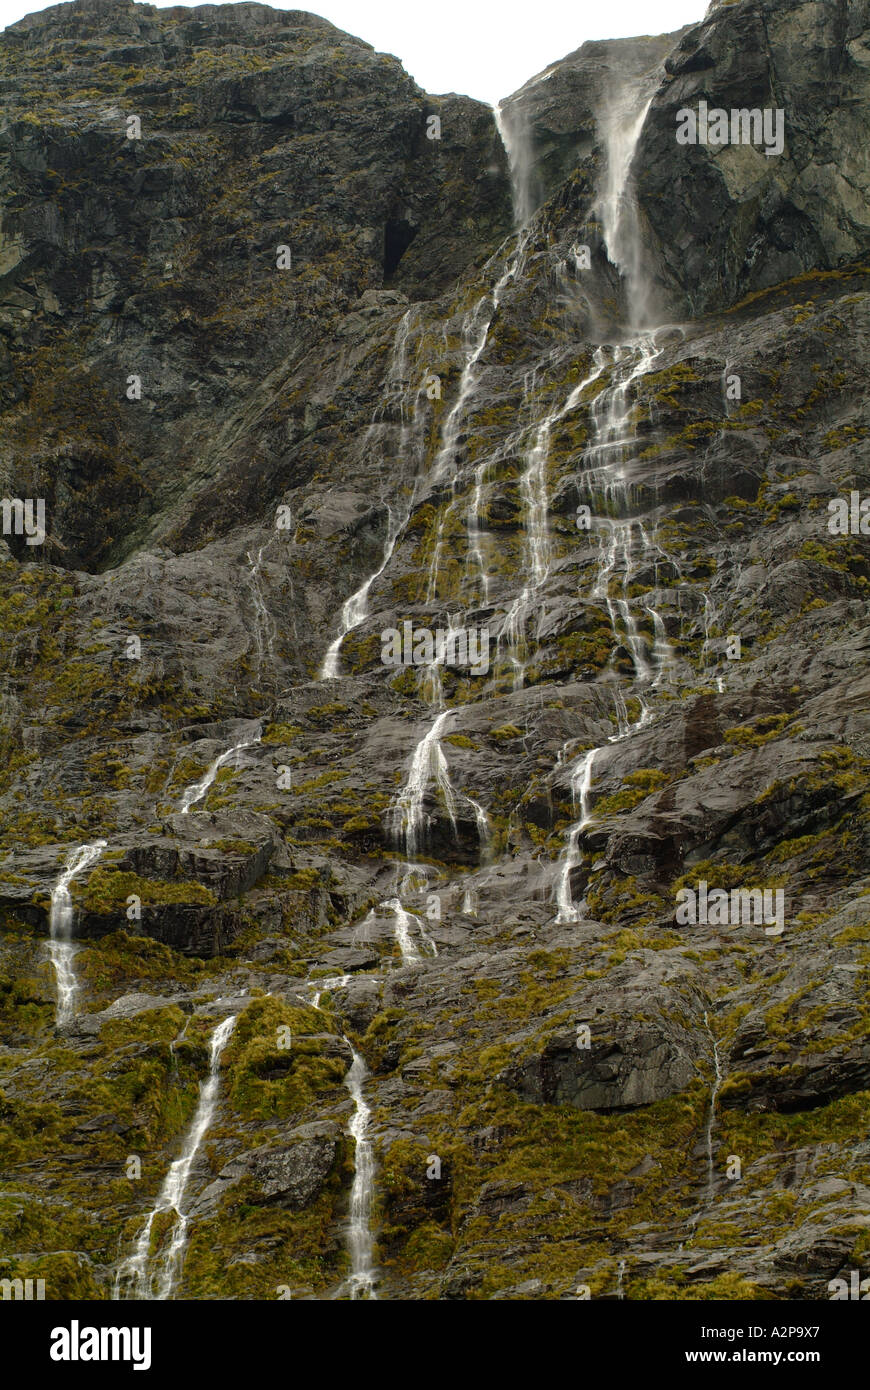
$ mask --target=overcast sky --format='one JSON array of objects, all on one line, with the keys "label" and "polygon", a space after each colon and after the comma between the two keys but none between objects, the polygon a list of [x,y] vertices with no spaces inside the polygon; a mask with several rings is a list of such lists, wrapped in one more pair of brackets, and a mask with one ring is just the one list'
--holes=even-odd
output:
[{"label": "overcast sky", "polygon": [[[707,10],[707,0],[568,0],[319,0],[306,8],[371,43],[376,49],[396,54],[421,87],[433,94],[455,91],[494,103],[520,87],[527,79],[581,45],[586,39],[661,33],[701,19]],[[24,0],[0,0],[0,27],[44,6]]]}]

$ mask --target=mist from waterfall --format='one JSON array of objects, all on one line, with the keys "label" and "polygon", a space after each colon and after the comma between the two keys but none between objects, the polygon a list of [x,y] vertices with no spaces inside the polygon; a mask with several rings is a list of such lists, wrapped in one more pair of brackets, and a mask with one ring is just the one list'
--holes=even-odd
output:
[{"label": "mist from waterfall", "polygon": [[515,224],[518,230],[527,226],[542,199],[543,191],[535,167],[533,134],[527,110],[519,103],[502,102],[493,108],[496,125],[507,156],[511,185]]},{"label": "mist from waterfall", "polygon": [[654,326],[655,320],[652,287],[644,270],[640,218],[634,187],[633,163],[639,139],[662,74],[657,68],[635,81],[611,87],[601,109],[597,114],[599,134],[605,157],[605,167],[593,212],[600,220],[608,258],[619,271],[625,283],[629,327],[633,330]]}]

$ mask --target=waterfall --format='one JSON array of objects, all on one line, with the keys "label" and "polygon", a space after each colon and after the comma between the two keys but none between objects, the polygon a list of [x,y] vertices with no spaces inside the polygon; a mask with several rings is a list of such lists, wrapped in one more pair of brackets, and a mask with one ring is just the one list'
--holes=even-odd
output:
[{"label": "waterfall", "polygon": [[[422,444],[422,430],[417,408],[426,387],[422,383],[417,390],[410,416],[407,407],[408,373],[408,347],[411,325],[416,311],[413,305],[404,314],[397,328],[387,372],[384,401],[379,405],[367,430],[363,444],[364,452],[382,423],[389,407],[397,408],[401,424],[398,456],[403,462],[409,454],[419,461]],[[363,623],[369,615],[369,598],[372,587],[384,572],[391,561],[395,548],[407,525],[416,503],[419,478],[415,477],[411,494],[406,504],[400,507],[387,506],[388,527],[380,564],[344,603],[341,610],[338,634],[328,648],[323,660],[318,678],[322,681],[340,677],[340,649],[348,634]],[[414,432],[418,437],[415,442],[412,437]]]},{"label": "waterfall", "polygon": [[388,530],[381,562],[378,568],[371,573],[343,605],[341,612],[339,633],[326,652],[319,676],[320,680],[337,679],[340,674],[340,649],[347,634],[363,623],[369,614],[369,594],[372,586],[385,570],[391,559],[398,539],[407,524],[408,515],[399,516],[388,507]]},{"label": "waterfall", "polygon": [[352,977],[348,974],[329,977],[318,980],[312,992],[311,1007],[320,1012],[320,1000],[323,994],[332,990],[346,987],[350,982]]},{"label": "waterfall", "polygon": [[[661,617],[649,601],[642,605],[653,624],[653,642],[651,658],[632,610],[630,587],[637,571],[633,557],[636,526],[645,562],[657,553],[643,525],[626,516],[631,504],[631,486],[627,468],[638,452],[637,433],[630,416],[637,382],[653,370],[662,350],[656,344],[654,331],[640,327],[650,316],[650,294],[642,273],[641,243],[636,201],[631,195],[631,171],[636,147],[660,77],[658,69],[610,96],[599,115],[599,133],[606,154],[604,175],[595,204],[609,258],[625,282],[629,321],[635,327],[628,341],[613,346],[610,383],[597,396],[591,411],[591,438],[582,458],[591,503],[599,490],[607,510],[623,514],[600,519],[601,547],[598,576],[591,595],[606,605],[616,645],[625,645],[631,657],[636,679],[643,685],[661,683],[672,656]],[[603,348],[595,355],[601,366],[607,358]],[[614,595],[614,580],[622,592]],[[641,696],[642,713],[647,707]]]},{"label": "waterfall", "polygon": [[417,745],[412,756],[407,781],[390,809],[389,818],[393,834],[404,841],[406,858],[410,860],[416,856],[426,823],[423,807],[425,795],[432,781],[441,792],[450,819],[455,831],[456,821],[455,793],[450,780],[447,762],[441,747],[440,739],[455,711],[448,708],[440,712],[429,729]]},{"label": "waterfall", "polygon": [[264,659],[268,658],[269,664],[274,667],[274,644],[275,628],[264,599],[261,585],[260,576],[264,552],[271,543],[271,539],[260,547],[255,560],[249,551],[246,555],[249,567],[247,578],[253,600],[255,619],[254,633],[257,656],[256,669],[258,682],[261,676],[261,670]]},{"label": "waterfall", "polygon": [[509,105],[502,103],[493,108],[496,125],[508,158],[515,222],[518,228],[527,226],[541,199],[542,191],[535,172],[533,139],[527,111],[519,104]]},{"label": "waterfall", "polygon": [[[535,183],[533,149],[530,130],[525,112],[520,108],[512,108],[509,116],[501,106],[493,108],[496,125],[508,157],[517,240],[513,258],[509,259],[491,294],[483,294],[462,324],[466,359],[456,402],[445,423],[442,447],[436,460],[433,476],[437,481],[455,460],[460,424],[476,383],[475,367],[483,351],[505,287],[520,271],[528,239],[528,224],[537,204],[538,191]],[[481,598],[484,606],[489,604],[490,578],[487,572],[480,525],[484,480],[490,462],[486,460],[476,468],[472,495],[467,514],[468,549],[470,558],[477,566],[481,582]],[[437,589],[437,574],[444,528],[443,519],[439,525],[427,589],[427,602],[435,601]],[[543,515],[546,519],[546,492]],[[530,505],[539,505],[537,498]]]},{"label": "waterfall", "polygon": [[410,933],[410,925],[412,920],[416,920],[402,905],[398,897],[388,901],[383,904],[395,914],[395,939],[400,951],[403,964],[418,964],[422,958]]},{"label": "waterfall", "polygon": [[489,606],[489,599],[491,580],[487,567],[483,541],[484,533],[481,529],[480,523],[485,475],[490,466],[490,460],[487,459],[475,469],[475,477],[466,520],[469,560],[476,565],[480,580],[481,602],[484,607]]},{"label": "waterfall", "polygon": [[657,68],[636,81],[612,92],[598,115],[599,135],[605,151],[605,169],[594,211],[601,221],[604,241],[609,259],[625,280],[632,324],[638,329],[648,321],[651,312],[650,287],[643,277],[641,238],[636,200],[631,195],[631,171],[636,149],[648,112],[662,75],[661,70]]},{"label": "waterfall", "polygon": [[718,1092],[722,1081],[719,1052],[716,1040],[709,1023],[707,1011],[705,1010],[704,1021],[712,1042],[714,1066],[714,1077],[711,1089],[709,1109],[705,1133],[705,1141],[707,1157],[707,1203],[713,1202],[714,1190],[713,1130],[715,1119],[715,1109]]},{"label": "waterfall", "polygon": [[50,958],[55,971],[57,992],[56,1025],[63,1028],[73,1017],[77,984],[73,965],[74,947],[70,944],[74,920],[74,911],[69,886],[72,880],[97,860],[107,846],[107,841],[100,840],[93,843],[80,846],[68,855],[64,869],[51,893],[50,922]]},{"label": "waterfall", "polygon": [[526,619],[534,599],[549,575],[551,559],[551,539],[548,519],[549,501],[547,486],[547,471],[550,437],[553,425],[567,410],[567,406],[548,415],[537,427],[533,444],[525,453],[525,467],[520,479],[520,491],[525,513],[523,568],[528,578],[516,596],[505,618],[499,637],[507,636],[511,648],[515,690],[521,689],[525,678],[524,648]]},{"label": "waterfall", "polygon": [[582,756],[572,774],[571,782],[572,800],[580,802],[580,817],[570,830],[565,848],[560,858],[560,866],[556,893],[557,911],[556,922],[561,924],[578,920],[579,914],[573,903],[571,888],[571,877],[580,860],[579,838],[591,819],[589,800],[594,762],[600,748],[593,748]]},{"label": "waterfall", "polygon": [[[429,870],[427,866],[409,863],[398,887],[398,893],[399,899],[410,894],[427,894]],[[420,939],[432,958],[436,958],[438,954],[437,944],[426,929],[423,916],[416,914],[410,914],[417,923]]]},{"label": "waterfall", "polygon": [[179,814],[188,814],[192,806],[204,797],[214,782],[221,768],[230,764],[244,749],[257,745],[261,740],[261,732],[259,726],[255,738],[241,741],[215,759],[201,779],[186,789],[182,796],[179,810]]},{"label": "waterfall", "polygon": [[[119,1300],[125,1293],[134,1298],[163,1300],[171,1298],[181,1272],[190,1216],[183,1211],[185,1194],[194,1160],[214,1117],[220,1081],[220,1059],[236,1024],[236,1016],[230,1016],[217,1025],[211,1036],[209,1075],[201,1085],[197,1107],[185,1139],[181,1156],[172,1163],[155,1205],[142,1228],[133,1252],[119,1267],[116,1274],[114,1297]],[[172,1233],[168,1248],[151,1252],[152,1229],[157,1216],[174,1212]]]},{"label": "waterfall", "polygon": [[[454,495],[459,474],[458,462],[459,438],[468,403],[474,393],[477,383],[477,364],[486,346],[490,329],[498,311],[505,287],[521,272],[528,240],[528,232],[522,229],[517,235],[513,253],[505,262],[502,273],[491,290],[486,290],[464,317],[462,329],[463,348],[465,359],[456,399],[446,417],[441,436],[441,444],[431,469],[430,482],[434,487],[449,478]],[[480,544],[478,517],[482,485],[482,471],[478,469],[468,524],[470,542],[478,553],[484,590],[488,589]],[[426,602],[433,602],[437,596],[438,569],[447,512],[439,521],[427,585]],[[446,509],[451,510],[454,502],[452,498]]]},{"label": "waterfall", "polygon": [[[371,1113],[362,1089],[369,1073],[364,1061],[347,1037],[342,1037],[352,1055],[351,1066],[345,1076],[344,1083],[350,1093],[354,1107],[347,1131],[354,1141],[354,1174],[351,1190],[348,1229],[348,1249],[351,1261],[351,1272],[346,1282],[352,1300],[367,1298],[376,1300],[371,1214],[375,1169],[373,1149],[369,1133]],[[312,1006],[319,1011],[321,994],[331,989],[344,987],[350,983],[351,976],[346,974],[318,981],[312,997]]]},{"label": "waterfall", "polygon": [[474,798],[463,794],[465,799],[471,807],[474,813],[476,822],[481,853],[484,854],[491,838],[490,833],[489,819],[485,810]]},{"label": "waterfall", "polygon": [[352,1300],[367,1298],[376,1299],[372,1233],[370,1224],[374,1177],[374,1157],[372,1144],[369,1136],[370,1110],[364,1098],[363,1085],[369,1073],[361,1056],[345,1038],[352,1055],[352,1064],[344,1079],[354,1104],[348,1131],[355,1143],[354,1176],[351,1191],[348,1243],[351,1260],[351,1273],[347,1282]]},{"label": "waterfall", "polygon": [[511,652],[511,660],[514,670],[514,690],[522,688],[525,677],[525,663],[523,656],[527,615],[549,575],[551,563],[551,538],[548,513],[549,503],[547,484],[550,439],[553,427],[578,407],[586,389],[597,381],[606,367],[606,355],[598,348],[593,359],[593,370],[572,389],[564,403],[550,412],[536,427],[534,442],[524,455],[525,467],[520,479],[520,490],[526,517],[524,540],[523,567],[528,579],[513,601],[498,635],[499,645],[506,636]]}]

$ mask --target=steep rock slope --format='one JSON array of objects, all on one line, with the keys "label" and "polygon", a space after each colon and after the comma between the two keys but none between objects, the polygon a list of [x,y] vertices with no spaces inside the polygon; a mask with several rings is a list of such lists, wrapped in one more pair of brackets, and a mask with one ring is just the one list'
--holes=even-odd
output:
[{"label": "steep rock slope", "polygon": [[[511,231],[506,159],[491,112],[461,97],[428,98],[389,60],[310,16],[253,5],[165,10],[102,1],[58,6],[4,33],[3,182],[3,484],[10,496],[46,498],[45,546],[10,535],[3,569],[2,994],[3,1257],[9,1273],[46,1277],[49,1296],[301,1297],[526,1298],[822,1297],[839,1270],[866,1265],[868,1206],[868,559],[866,534],[832,534],[828,502],[867,492],[868,275],[862,180],[848,170],[868,121],[860,86],[867,6],[744,0],[667,39],[587,45],[506,102],[501,114],[522,228]],[[675,113],[684,102],[768,103],[759,70],[795,73],[785,111],[800,140],[777,166],[756,151],[676,146]],[[386,667],[384,632],[465,629],[488,644],[488,662]],[[782,924],[681,920],[678,893],[713,888],[783,892]],[[807,123],[793,54],[811,30],[819,71],[842,74]],[[192,1158],[177,1220],[166,1195],[174,1161]],[[64,863],[68,874],[76,955],[62,938]],[[77,989],[59,1017],[55,976],[70,966]],[[141,115],[142,141],[125,138],[127,115]]]}]

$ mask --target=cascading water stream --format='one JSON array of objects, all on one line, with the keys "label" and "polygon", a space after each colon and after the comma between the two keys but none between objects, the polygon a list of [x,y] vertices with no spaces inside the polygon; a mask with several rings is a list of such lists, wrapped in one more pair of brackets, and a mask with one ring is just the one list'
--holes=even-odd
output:
[{"label": "cascading water stream", "polygon": [[343,1080],[355,1105],[348,1130],[355,1143],[354,1174],[351,1191],[348,1237],[348,1246],[351,1259],[351,1272],[347,1282],[352,1300],[377,1298],[371,1225],[371,1212],[375,1169],[373,1148],[369,1132],[371,1112],[364,1095],[364,1085],[368,1072],[365,1062],[350,1042],[345,1038],[352,1055],[352,1064]]},{"label": "cascading water stream", "polygon": [[416,964],[421,960],[421,956],[411,935],[410,927],[413,917],[402,905],[398,898],[387,901],[383,904],[395,914],[395,939],[399,949],[403,964]]},{"label": "cascading water stream", "polygon": [[255,618],[254,633],[256,648],[256,671],[259,682],[263,663],[266,659],[274,670],[274,651],[275,629],[274,624],[264,599],[260,577],[264,553],[271,543],[271,539],[260,546],[255,559],[250,551],[246,556],[249,567],[247,578],[253,601]]},{"label": "cascading water stream", "polygon": [[350,982],[352,977],[348,973],[338,976],[327,977],[317,980],[316,985],[311,986],[312,990],[311,1007],[322,1013],[320,999],[324,993],[340,988],[345,988]]},{"label": "cascading water stream", "polygon": [[[418,419],[418,406],[426,389],[422,382],[418,389],[410,412],[407,405],[408,383],[408,347],[412,322],[416,312],[412,305],[403,316],[396,331],[387,376],[385,399],[376,411],[363,442],[363,451],[381,426],[390,407],[397,408],[400,420],[399,458],[404,461],[409,455],[419,461],[422,444],[422,421]],[[340,674],[340,651],[346,636],[368,618],[371,589],[390,563],[396,546],[407,526],[416,503],[420,478],[416,476],[407,503],[387,506],[388,527],[380,564],[343,604],[339,621],[339,633],[326,651],[319,674],[318,680],[336,679]]]},{"label": "cascading water stream", "polygon": [[[458,480],[457,458],[460,432],[467,408],[477,386],[477,365],[487,345],[490,329],[499,309],[504,290],[521,273],[529,238],[528,224],[535,209],[534,164],[531,134],[521,110],[512,111],[510,119],[501,107],[493,107],[494,120],[508,157],[516,231],[516,242],[512,256],[506,259],[502,273],[491,290],[484,293],[464,317],[462,331],[465,360],[456,399],[446,418],[442,433],[442,442],[432,469],[432,483],[437,484],[449,476],[454,496]],[[471,498],[466,517],[469,557],[476,565],[480,576],[482,604],[488,604],[490,583],[484,550],[484,534],[480,525],[484,482],[489,463],[488,459],[476,467]],[[437,596],[437,581],[447,514],[453,506],[452,500],[439,522],[427,581],[426,602],[434,602]]]},{"label": "cascading water stream", "polygon": [[493,108],[495,123],[508,159],[515,224],[519,229],[527,226],[536,209],[541,191],[536,174],[533,139],[527,112],[521,104],[510,105],[502,103]]},{"label": "cascading water stream", "polygon": [[[367,1299],[376,1300],[376,1274],[373,1255],[374,1242],[371,1227],[371,1211],[374,1187],[375,1162],[370,1133],[371,1110],[365,1099],[363,1087],[369,1073],[364,1060],[347,1037],[341,1035],[351,1054],[352,1062],[344,1078],[344,1084],[350,1093],[354,1108],[348,1126],[348,1133],[354,1141],[354,1175],[351,1189],[348,1228],[348,1250],[351,1262],[351,1272],[346,1282],[351,1300]],[[351,981],[351,975],[345,975],[320,979],[312,989],[311,1006],[319,1011],[322,994],[332,989],[346,987]]]},{"label": "cascading water stream", "polygon": [[[223,1020],[214,1030],[211,1037],[209,1075],[201,1085],[195,1114],[184,1140],[182,1154],[171,1166],[154,1207],[147,1217],[132,1253],[119,1267],[116,1274],[114,1297],[165,1300],[171,1298],[181,1273],[190,1217],[184,1210],[184,1200],[193,1163],[214,1116],[220,1083],[220,1060],[237,1021],[234,1014]],[[167,1248],[151,1252],[152,1230],[157,1217],[169,1213],[174,1214],[171,1238]]]},{"label": "cascading water stream", "polygon": [[598,116],[599,135],[606,152],[606,162],[595,210],[601,222],[604,241],[610,261],[619,271],[625,283],[631,323],[636,329],[646,324],[651,312],[650,286],[643,276],[641,241],[636,200],[630,195],[632,162],[649,109],[663,73],[657,68],[635,81],[613,89]]},{"label": "cascading water stream", "polygon": [[[437,597],[438,572],[447,516],[453,506],[460,471],[458,465],[459,439],[464,416],[477,385],[477,364],[487,344],[490,329],[498,311],[505,287],[521,273],[528,241],[528,231],[522,227],[517,234],[513,255],[507,259],[502,273],[491,290],[487,290],[467,313],[463,321],[462,335],[465,359],[456,400],[448,413],[442,430],[441,443],[430,474],[430,484],[436,486],[449,478],[453,496],[439,522],[428,576],[426,602],[434,602]],[[485,464],[476,469],[474,489],[467,517],[469,548],[479,567],[485,603],[488,595],[488,583],[482,546],[482,534],[479,522]]]},{"label": "cascading water stream", "polygon": [[715,1120],[715,1110],[717,1097],[722,1082],[722,1078],[718,1046],[710,1025],[707,1010],[704,1014],[704,1021],[712,1043],[714,1066],[714,1075],[711,1091],[708,1115],[705,1133],[705,1142],[707,1158],[707,1202],[712,1203],[714,1195],[714,1174],[713,1131]]},{"label": "cascading water stream", "polygon": [[341,612],[339,633],[327,650],[319,676],[319,680],[336,679],[340,674],[340,652],[342,644],[349,633],[364,622],[369,613],[369,596],[371,588],[387,567],[392,557],[397,540],[407,524],[408,516],[400,517],[388,506],[388,529],[382,559],[378,568],[370,574],[344,604]]},{"label": "cascading water stream", "polygon": [[245,749],[259,744],[261,740],[261,731],[259,725],[255,737],[243,740],[219,756],[209,767],[203,777],[186,789],[182,796],[179,810],[179,814],[188,814],[191,808],[204,797],[215,781],[220,770],[231,763]]},{"label": "cascading water stream", "polygon": [[391,810],[390,816],[394,835],[403,840],[406,859],[411,860],[416,857],[427,821],[423,809],[425,795],[432,780],[441,793],[452,826],[456,827],[456,800],[440,740],[455,712],[450,708],[439,712],[435,720],[414,750],[407,779]]},{"label": "cascading water stream", "polygon": [[525,468],[520,479],[520,492],[525,514],[523,569],[528,578],[517,594],[505,618],[498,636],[499,643],[506,638],[509,646],[514,673],[514,690],[522,688],[525,677],[525,662],[523,658],[526,619],[551,571],[551,537],[548,517],[549,503],[547,480],[550,440],[554,426],[576,409],[581,402],[584,394],[600,377],[606,366],[606,357],[599,348],[594,355],[592,372],[574,387],[563,404],[549,413],[536,427],[534,441],[525,454]]},{"label": "cascading water stream", "polygon": [[589,801],[594,762],[601,748],[593,748],[583,755],[571,778],[572,801],[580,803],[580,817],[570,830],[565,848],[560,859],[560,866],[556,892],[557,911],[556,922],[560,924],[578,921],[579,913],[573,902],[571,888],[571,876],[580,861],[579,837],[591,820]]},{"label": "cascading water stream", "polygon": [[75,1011],[76,978],[73,965],[74,948],[71,941],[74,918],[74,909],[69,888],[72,881],[99,858],[108,843],[104,839],[77,847],[68,857],[64,869],[51,894],[49,956],[55,971],[57,992],[56,1025],[61,1028],[70,1021]]},{"label": "cascading water stream", "polygon": [[[629,342],[595,352],[592,373],[572,390],[567,399],[535,426],[526,451],[521,487],[525,515],[526,581],[511,608],[501,635],[509,635],[515,653],[524,641],[527,616],[551,569],[547,479],[551,434],[555,423],[582,403],[583,394],[606,371],[613,375],[608,387],[598,393],[591,410],[593,439],[584,454],[584,467],[590,486],[604,495],[610,515],[602,542],[595,595],[606,603],[617,643],[628,647],[638,684],[646,687],[662,672],[667,639],[650,599],[642,605],[654,626],[651,658],[637,624],[630,589],[635,563],[633,522],[612,517],[630,503],[624,467],[636,437],[629,418],[635,385],[659,355],[650,333],[637,333]],[[515,144],[509,152],[520,226],[513,252],[495,283],[468,311],[462,325],[464,360],[457,395],[443,422],[440,445],[427,481],[434,489],[449,481],[452,494],[437,524],[426,587],[427,602],[436,602],[449,513],[455,504],[462,471],[461,439],[480,380],[480,364],[506,287],[522,271],[529,237],[526,225],[532,213],[531,163],[523,160]],[[428,824],[424,803],[433,786],[456,832],[458,793],[454,790],[441,742],[456,711],[445,708],[441,671],[437,664],[428,672],[434,717],[411,755],[405,782],[390,808],[390,827],[410,865],[421,847]],[[363,1058],[348,1041],[352,1063],[344,1081],[355,1104],[348,1130],[356,1146],[348,1238],[352,1269],[346,1285],[352,1298],[376,1298],[371,1219],[374,1167],[370,1110],[363,1092],[368,1073]],[[615,116],[611,122],[612,168],[601,202],[613,210],[602,218],[611,235],[608,244],[631,290],[637,283],[639,259],[633,255],[624,192],[644,111],[627,124]],[[586,752],[572,773],[572,795],[581,812],[563,851],[556,894],[559,921],[576,921],[579,915],[571,899],[571,877],[580,860],[580,837],[591,819],[591,786],[596,759],[601,747]],[[368,617],[368,595],[376,579],[385,571],[408,520],[391,513],[381,565],[343,607],[340,633],[326,653],[320,679],[338,675],[340,646],[345,634]],[[479,574],[484,603],[489,598],[485,533],[481,526],[488,462],[477,464],[466,518],[469,560]],[[404,887],[382,905],[395,916],[395,939],[405,965],[418,965],[422,959],[411,925],[416,921],[424,944],[422,922],[403,905]],[[622,690],[616,688],[618,731],[609,742],[626,737],[652,717],[641,692],[639,717],[630,723]],[[484,809],[467,797],[474,808],[482,843],[488,830]],[[462,908],[476,910],[468,892]],[[325,985],[320,981],[315,1006]],[[610,593],[615,576],[618,592]],[[646,534],[639,532],[645,552]]]}]

